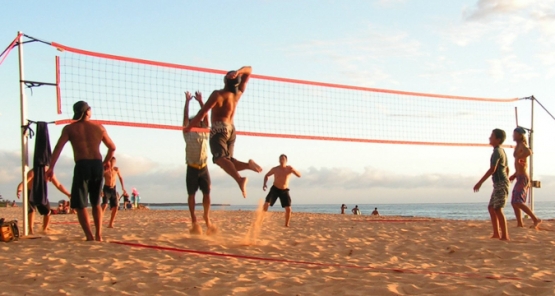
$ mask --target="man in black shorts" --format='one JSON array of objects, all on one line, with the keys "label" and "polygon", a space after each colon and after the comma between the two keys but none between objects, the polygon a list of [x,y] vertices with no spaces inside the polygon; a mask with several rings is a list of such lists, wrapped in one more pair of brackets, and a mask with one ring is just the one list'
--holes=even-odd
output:
[{"label": "man in black shorts", "polygon": [[[216,228],[211,222],[209,217],[210,205],[211,202],[210,197],[210,177],[207,165],[207,149],[209,138],[209,134],[205,132],[186,132],[183,129],[183,135],[186,145],[186,160],[187,166],[186,181],[188,196],[188,202],[192,223],[192,227],[189,233],[196,234],[202,234],[202,229],[198,223],[195,213],[195,195],[198,189],[202,190],[203,196],[204,219],[207,227],[207,235],[216,232]],[[203,104],[201,92],[197,91],[194,97],[191,93],[186,92],[186,99],[183,118],[183,126],[189,125],[189,103],[195,97],[202,109]],[[198,128],[208,128],[208,118],[206,115],[197,125]]]},{"label": "man in black shorts", "polygon": [[264,206],[264,211],[268,211],[269,206],[273,206],[279,197],[282,206],[285,210],[285,227],[289,227],[291,216],[291,198],[289,194],[289,190],[288,185],[291,173],[300,178],[301,174],[292,167],[287,165],[287,156],[283,154],[279,158],[280,165],[273,168],[265,175],[264,180],[263,190],[267,190],[267,181],[270,176],[274,175],[274,182],[266,198]]},{"label": "man in black shorts", "polygon": [[239,171],[246,170],[251,170],[258,173],[262,171],[261,167],[252,160],[250,160],[246,163],[233,158],[235,139],[235,134],[234,117],[237,105],[244,92],[252,70],[250,66],[246,66],[234,71],[228,72],[224,78],[224,88],[213,92],[205,104],[194,118],[190,120],[189,124],[185,127],[184,132],[189,132],[194,128],[198,128],[200,123],[211,109],[211,121],[210,147],[213,157],[213,162],[219,166],[237,182],[245,199],[247,194],[246,190],[248,178],[240,176]]},{"label": "man in black shorts", "polygon": [[[86,236],[86,241],[102,241],[102,211],[100,205],[100,193],[102,184],[103,172],[103,167],[110,167],[110,161],[114,154],[116,148],[105,129],[102,125],[90,121],[92,111],[88,104],[82,100],[73,105],[74,115],[72,119],[76,121],[64,127],[61,135],[53,151],[49,168],[46,174],[46,179],[51,179],[54,174],[54,169],[57,161],[66,143],[69,141],[72,145],[75,164],[73,180],[71,192],[71,208],[76,209],[80,224]],[[87,194],[91,203],[95,227],[96,231],[94,237],[91,231],[87,209],[88,204]],[[102,156],[99,149],[100,143],[104,143],[108,149],[104,161],[102,161]]]}]

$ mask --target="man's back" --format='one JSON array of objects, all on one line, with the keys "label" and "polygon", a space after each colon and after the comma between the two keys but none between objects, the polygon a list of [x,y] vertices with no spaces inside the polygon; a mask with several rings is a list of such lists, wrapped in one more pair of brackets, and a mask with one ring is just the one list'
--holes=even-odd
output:
[{"label": "man's back", "polygon": [[99,150],[100,143],[102,142],[104,136],[105,130],[101,125],[93,123],[89,121],[78,121],[65,127],[63,132],[67,134],[68,138],[72,145],[74,154],[74,160],[76,161],[84,159],[102,159],[102,156]]},{"label": "man's back", "polygon": [[242,92],[238,91],[237,94],[224,90],[217,90],[212,94],[217,96],[216,103],[212,109],[211,118],[211,123],[218,122],[222,122],[228,124],[233,124],[233,121],[236,107],[242,95]]}]

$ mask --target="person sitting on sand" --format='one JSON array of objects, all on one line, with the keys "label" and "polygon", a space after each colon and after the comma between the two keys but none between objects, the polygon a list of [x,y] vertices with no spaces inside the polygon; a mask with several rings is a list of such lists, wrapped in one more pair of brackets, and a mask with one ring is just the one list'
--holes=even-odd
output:
[{"label": "person sitting on sand", "polygon": [[378,211],[377,206],[374,211],[373,211],[371,215],[374,216],[378,216],[379,218],[380,215]]},{"label": "person sitting on sand", "polygon": [[14,199],[11,206],[13,207],[17,207],[16,201]]},{"label": "person sitting on sand", "polygon": [[352,213],[355,215],[361,215],[361,213],[358,207],[358,205],[356,205],[355,208],[352,209]]},{"label": "person sitting on sand", "polygon": [[[34,228],[33,228],[35,213],[37,209],[32,197],[32,187],[34,176],[34,170],[32,169],[27,173],[28,195],[28,216],[29,234],[34,234]],[[50,180],[49,180],[58,190],[69,198],[71,198],[70,192],[59,182],[54,174]],[[49,229],[51,211],[49,214],[43,216],[43,232]],[[20,200],[23,187],[23,183],[20,183],[17,188],[17,196]],[[49,167],[45,167],[45,171],[47,171]]]},{"label": "person sitting on sand", "polygon": [[345,211],[348,207],[344,204],[342,204],[341,209],[341,214],[345,214]]},{"label": "person sitting on sand", "polygon": [[[186,184],[188,196],[188,205],[192,222],[192,226],[190,230],[190,234],[202,234],[202,228],[197,222],[197,218],[195,214],[195,210],[196,202],[195,198],[196,192],[200,189],[203,195],[203,207],[204,211],[203,215],[207,228],[207,234],[212,234],[216,232],[216,228],[211,222],[209,217],[211,200],[210,195],[211,183],[210,176],[207,164],[208,157],[207,153],[209,140],[209,133],[205,132],[198,132],[192,131],[186,132],[183,129],[183,135],[186,145],[185,151],[187,168],[186,175]],[[189,121],[193,119],[189,117],[189,103],[194,97],[202,108],[204,105],[201,92],[197,91],[194,96],[188,91],[185,94],[186,99],[184,108],[183,119],[183,126],[189,126]],[[208,128],[208,116],[206,115],[197,125],[198,128]]]},{"label": "person sitting on sand", "polygon": [[274,205],[279,197],[282,208],[285,208],[285,227],[289,227],[291,216],[291,198],[289,194],[289,190],[288,185],[291,173],[300,178],[301,174],[291,166],[287,166],[287,156],[283,153],[279,158],[280,165],[273,168],[265,175],[264,179],[263,190],[266,191],[268,178],[273,175],[274,179],[273,185],[270,190],[266,198],[263,210],[267,212],[269,207]]},{"label": "person sitting on sand", "polygon": [[514,210],[517,223],[517,227],[524,227],[522,217],[521,210],[532,218],[534,224],[531,228],[537,229],[542,221],[534,214],[526,204],[526,200],[528,195],[528,190],[530,186],[530,179],[527,170],[528,166],[527,159],[532,153],[531,149],[528,147],[526,137],[526,131],[523,127],[518,127],[514,130],[513,137],[517,144],[514,150],[515,166],[515,173],[508,178],[511,182],[516,179],[516,182],[513,189],[511,203]]}]

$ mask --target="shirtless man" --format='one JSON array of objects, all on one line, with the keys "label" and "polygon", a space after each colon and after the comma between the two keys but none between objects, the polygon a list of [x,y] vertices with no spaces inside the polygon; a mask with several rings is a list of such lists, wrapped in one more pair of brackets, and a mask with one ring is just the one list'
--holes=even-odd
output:
[{"label": "shirtless man", "polygon": [[[73,119],[77,121],[72,123],[63,128],[62,133],[53,151],[49,168],[46,174],[47,180],[53,177],[56,163],[65,145],[68,141],[72,144],[75,164],[71,193],[71,208],[76,210],[80,224],[85,234],[87,241],[102,241],[102,211],[100,205],[100,193],[102,184],[103,170],[110,167],[110,161],[114,155],[116,147],[103,126],[90,121],[91,113],[91,109],[87,103],[83,101],[79,101],[73,105],[74,114]],[[88,194],[91,204],[96,232],[94,238],[91,230],[87,209],[88,203],[87,196]],[[102,156],[99,149],[100,143],[104,143],[108,149],[104,161],[102,161]]]},{"label": "shirtless man", "polygon": [[185,134],[189,132],[194,128],[197,127],[209,110],[212,110],[211,117],[210,147],[213,158],[213,162],[219,166],[237,182],[244,197],[246,198],[247,178],[240,175],[239,171],[249,169],[256,172],[261,172],[262,170],[253,160],[249,160],[248,163],[238,161],[233,156],[236,133],[234,123],[234,117],[236,108],[239,101],[246,88],[251,72],[251,67],[245,66],[238,70],[228,72],[224,78],[224,89],[214,91],[195,117],[189,123],[184,130]]},{"label": "shirtless man", "polygon": [[[34,170],[30,170],[27,175],[27,182],[29,190],[28,195],[28,201],[29,205],[28,216],[29,234],[34,234],[34,226],[33,228],[35,213],[37,210],[37,206],[34,204],[31,190],[33,186]],[[59,182],[55,176],[51,177],[50,181],[58,190],[69,198],[71,198],[70,194],[64,186]],[[43,232],[49,229],[50,218],[52,213],[50,210],[47,214],[43,216]],[[17,196],[19,200],[21,197],[21,193],[23,189],[23,183],[20,183],[17,188]],[[46,171],[48,167],[45,167],[45,171]]]},{"label": "shirtless man", "polygon": [[534,225],[532,228],[538,229],[539,225],[542,221],[542,220],[536,217],[526,204],[526,201],[528,193],[528,189],[530,185],[530,181],[527,170],[528,166],[527,159],[532,153],[531,149],[527,146],[526,135],[526,130],[521,127],[517,127],[513,133],[513,139],[517,144],[514,151],[515,165],[515,173],[508,178],[511,182],[516,179],[515,185],[513,189],[511,203],[514,210],[517,223],[517,227],[524,227],[522,217],[521,210],[532,218]]},{"label": "shirtless man", "polygon": [[118,211],[119,203],[119,198],[116,191],[116,177],[119,178],[120,184],[122,186],[123,194],[126,195],[127,193],[125,189],[123,179],[120,172],[119,168],[115,166],[116,164],[116,158],[112,157],[109,167],[104,168],[104,186],[102,191],[103,195],[102,202],[102,210],[104,214],[109,202],[111,211],[111,216],[108,228],[114,228],[114,223],[116,215]]},{"label": "shirtless man", "polygon": [[285,227],[289,227],[291,216],[291,199],[288,186],[291,173],[300,178],[301,174],[292,167],[287,165],[287,156],[283,154],[279,157],[280,165],[273,168],[265,175],[264,180],[263,190],[266,191],[268,178],[274,174],[274,182],[266,198],[263,210],[267,212],[269,207],[274,205],[279,197],[282,208],[285,208]]}]

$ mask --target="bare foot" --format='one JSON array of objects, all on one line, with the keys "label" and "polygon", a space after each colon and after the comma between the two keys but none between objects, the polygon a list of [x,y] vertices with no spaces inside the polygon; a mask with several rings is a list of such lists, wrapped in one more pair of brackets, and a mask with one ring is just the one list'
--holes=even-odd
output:
[{"label": "bare foot", "polygon": [[539,226],[542,222],[542,220],[541,219],[537,219],[533,226],[530,227],[537,230],[539,230]]},{"label": "bare foot", "polygon": [[511,240],[507,237],[503,237],[499,239],[502,241],[509,241]]},{"label": "bare foot", "polygon": [[500,239],[500,236],[498,235],[494,235],[496,234],[492,235],[491,239]]},{"label": "bare foot", "polygon": [[100,235],[96,235],[95,240],[95,241],[102,242],[103,240],[101,236]]},{"label": "bare foot", "polygon": [[112,224],[108,225],[107,229],[108,228],[114,228],[114,226],[115,225]]},{"label": "bare foot", "polygon": [[262,168],[251,159],[251,160],[248,161],[248,163],[249,169],[250,169],[256,172],[260,173],[262,170]]},{"label": "bare foot", "polygon": [[202,229],[198,223],[194,223],[191,229],[190,230],[190,234],[197,235],[202,235],[203,232]]},{"label": "bare foot", "polygon": [[247,196],[246,188],[248,180],[248,179],[249,178],[243,177],[239,183],[240,188],[242,192],[244,198],[248,197]]},{"label": "bare foot", "polygon": [[517,225],[517,228],[523,228],[525,227],[521,224]]},{"label": "bare foot", "polygon": [[219,232],[217,227],[213,225],[211,225],[207,227],[207,235],[215,235]]}]

